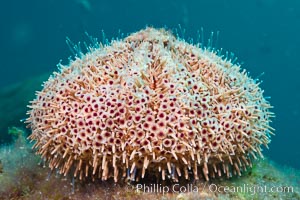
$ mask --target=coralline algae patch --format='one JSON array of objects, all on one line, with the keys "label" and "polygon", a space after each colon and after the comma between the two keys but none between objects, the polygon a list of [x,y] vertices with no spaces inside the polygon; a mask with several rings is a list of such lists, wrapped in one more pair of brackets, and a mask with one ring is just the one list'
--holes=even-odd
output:
[{"label": "coralline algae patch", "polygon": [[71,173],[81,179],[85,177],[99,178],[103,180],[113,177],[115,181],[125,178],[137,181],[147,176],[153,175],[158,178],[178,181],[180,177],[209,180],[210,177],[232,176],[234,174],[240,175],[243,170],[252,165],[250,160],[262,155],[261,145],[268,145],[273,129],[268,125],[273,114],[268,110],[272,107],[263,96],[263,92],[256,81],[250,78],[245,71],[241,71],[240,67],[221,57],[215,52],[204,49],[176,38],[169,32],[163,29],[146,28],[121,40],[112,41],[110,45],[94,49],[71,62],[69,66],[61,66],[61,70],[55,73],[45,82],[42,90],[31,103],[27,121],[32,131],[30,138],[36,142],[34,146],[39,154],[48,162],[51,169],[57,168],[61,174]]}]

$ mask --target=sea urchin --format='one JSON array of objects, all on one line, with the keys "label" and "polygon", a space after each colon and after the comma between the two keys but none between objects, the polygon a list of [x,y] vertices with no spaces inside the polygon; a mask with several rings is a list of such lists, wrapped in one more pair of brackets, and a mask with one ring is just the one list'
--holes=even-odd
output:
[{"label": "sea urchin", "polygon": [[71,173],[81,178],[86,177],[99,178],[103,180],[113,177],[116,182],[123,177],[137,180],[150,173],[164,180],[168,178],[178,181],[180,177],[199,179],[220,176],[238,174],[252,164],[251,160],[261,155],[261,144],[267,145],[270,141],[270,134],[275,130],[268,125],[273,114],[268,110],[272,107],[264,97],[257,81],[250,78],[245,71],[241,71],[239,66],[207,49],[202,49],[178,39],[169,32],[163,29],[146,28],[121,40],[113,41],[108,45],[93,50],[71,62],[69,66],[62,66],[59,72],[55,73],[44,83],[42,91],[37,92],[36,99],[31,102],[28,120],[32,133],[29,138],[36,141],[34,145],[38,154],[48,161],[51,169],[57,168],[63,174]]}]

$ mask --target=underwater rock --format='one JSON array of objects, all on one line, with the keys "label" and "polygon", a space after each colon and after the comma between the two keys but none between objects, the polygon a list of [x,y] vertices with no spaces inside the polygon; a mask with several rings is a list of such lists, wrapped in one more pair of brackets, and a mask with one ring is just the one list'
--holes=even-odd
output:
[{"label": "underwater rock", "polygon": [[33,77],[25,81],[20,82],[0,89],[0,121],[1,119],[0,128],[0,140],[0,144],[5,143],[11,142],[13,136],[7,134],[8,128],[6,127],[17,126],[25,126],[19,121],[26,117],[26,111],[27,111],[26,107],[28,103],[34,96],[35,91],[41,89],[41,85],[44,80],[50,75],[48,74],[42,75],[35,77]]},{"label": "underwater rock", "polygon": [[[141,199],[146,200],[159,199],[163,200],[186,199],[196,199],[242,200],[255,199],[253,200],[269,199],[288,199],[295,200],[300,199],[300,171],[287,167],[280,166],[267,158],[253,163],[253,169],[247,173],[240,177],[235,177],[229,180],[225,179],[221,180],[217,179],[213,179],[208,182],[200,181],[190,181],[183,183],[176,183],[160,184],[156,182],[129,184],[120,183],[116,184],[111,180],[105,182],[99,181],[97,182],[73,180],[70,176],[64,177],[55,170],[50,174],[43,161],[31,151],[32,144],[27,143],[20,148],[19,143],[15,143],[8,146],[4,146],[0,147],[0,158],[3,162],[4,173],[0,174],[0,200],[5,199],[20,199],[24,200],[41,199],[66,199],[79,200],[83,199],[87,200],[104,199],[121,199],[136,200]],[[27,141],[21,134],[21,141]],[[168,188],[169,192],[162,191]],[[141,188],[138,184],[142,184]]]},{"label": "underwater rock", "polygon": [[3,169],[2,162],[0,159],[0,173],[3,173]]},{"label": "underwater rock", "polygon": [[43,159],[47,160],[51,169],[58,169],[58,172],[65,175],[69,173],[81,179],[85,177],[99,178],[103,180],[113,177],[115,182],[125,177],[136,181],[153,174],[156,178],[171,179],[176,182],[182,177],[186,179],[204,179],[208,181],[210,177],[230,177],[243,171],[252,166],[252,160],[262,156],[261,144],[267,146],[274,129],[268,125],[273,114],[270,110],[272,107],[264,97],[257,81],[250,78],[245,70],[241,70],[240,66],[218,55],[218,51],[189,44],[163,29],[146,28],[121,40],[113,41],[108,46],[93,48],[89,52],[73,61],[67,66],[60,66],[60,71],[55,73],[45,82],[42,90],[38,92],[36,98],[30,103],[27,122],[32,130],[30,138],[36,142],[34,146]]}]

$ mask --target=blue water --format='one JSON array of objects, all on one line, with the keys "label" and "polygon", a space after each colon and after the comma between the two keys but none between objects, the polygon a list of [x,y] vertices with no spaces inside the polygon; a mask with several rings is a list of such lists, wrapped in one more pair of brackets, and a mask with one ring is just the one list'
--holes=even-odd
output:
[{"label": "blue water", "polygon": [[68,58],[71,54],[65,42],[66,35],[74,41],[82,41],[87,39],[83,36],[85,31],[96,37],[101,37],[101,30],[104,30],[108,38],[118,36],[119,29],[124,33],[130,33],[150,25],[157,27],[166,26],[170,28],[178,28],[178,23],[186,30],[185,37],[196,37],[197,31],[203,27],[205,35],[209,36],[210,31],[220,31],[217,47],[221,47],[234,53],[253,77],[258,77],[262,72],[266,73],[260,78],[264,81],[262,86],[267,96],[271,96],[271,102],[275,107],[274,111],[277,116],[274,120],[272,126],[276,128],[276,136],[271,139],[270,150],[265,151],[265,155],[280,163],[300,168],[300,152],[299,148],[300,136],[299,126],[300,122],[300,95],[299,91],[300,83],[300,64],[299,60],[300,50],[300,0],[254,0],[250,1],[230,0],[212,0],[208,1],[194,0],[187,1],[179,0],[153,0],[149,1],[133,0],[122,1],[70,0],[61,1],[57,0],[40,1],[36,0],[28,1],[14,0],[2,2],[0,8],[0,22],[1,27],[0,36],[0,88],[43,73],[56,70],[56,65],[61,58],[64,64],[68,62]]}]

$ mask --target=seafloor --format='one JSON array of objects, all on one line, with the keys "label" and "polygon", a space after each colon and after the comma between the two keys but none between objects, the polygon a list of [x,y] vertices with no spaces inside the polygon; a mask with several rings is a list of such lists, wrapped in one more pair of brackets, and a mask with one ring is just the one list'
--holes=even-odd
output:
[{"label": "seafloor", "polygon": [[[52,173],[46,165],[31,149],[31,145],[27,142],[26,137],[29,133],[29,130],[25,130],[23,124],[19,121],[25,118],[26,106],[29,100],[33,98],[35,90],[39,89],[42,82],[48,75],[39,77],[30,79],[30,80],[7,87],[0,90],[0,117],[1,121],[0,128],[0,140],[2,144],[0,148],[0,199],[86,199],[166,199],[255,199],[259,200],[266,199],[300,199],[300,171],[286,166],[281,166],[266,158],[255,161],[252,169],[246,172],[240,177],[235,177],[228,179],[215,179],[208,182],[200,181],[187,181],[178,185],[174,183],[141,183],[138,185],[135,183],[125,182],[116,184],[111,180],[104,182],[98,181],[92,182],[75,180],[70,177],[65,177],[58,175],[54,170]],[[9,141],[12,137],[12,142],[6,144],[2,141]]]}]

